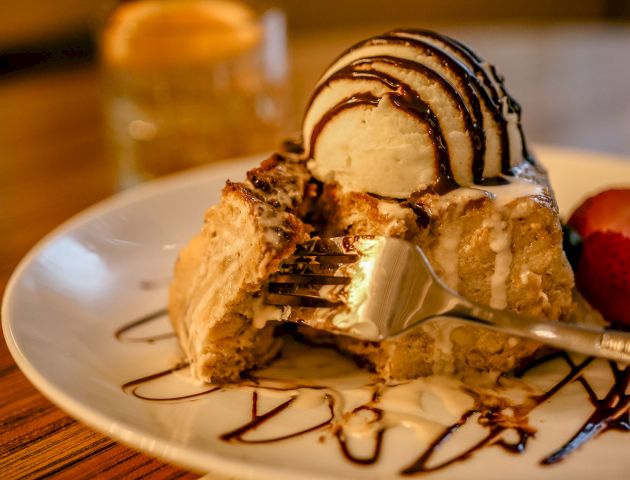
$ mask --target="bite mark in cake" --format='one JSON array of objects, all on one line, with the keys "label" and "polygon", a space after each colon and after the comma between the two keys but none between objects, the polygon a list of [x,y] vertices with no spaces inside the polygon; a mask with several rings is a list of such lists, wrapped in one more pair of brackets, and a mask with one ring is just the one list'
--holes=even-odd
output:
[{"label": "bite mark in cake", "polygon": [[273,316],[276,310],[265,307],[261,297],[261,290],[265,281],[294,250],[296,245],[308,238],[309,227],[298,216],[307,196],[307,182],[310,177],[303,163],[290,161],[279,155],[274,155],[249,172],[245,182],[227,182],[218,205],[210,208],[206,213],[201,231],[180,253],[175,269],[169,300],[169,313],[182,347],[191,364],[193,376],[206,382],[236,380],[244,370],[265,364],[277,354],[281,345],[273,335],[273,327],[260,320],[261,315]]}]

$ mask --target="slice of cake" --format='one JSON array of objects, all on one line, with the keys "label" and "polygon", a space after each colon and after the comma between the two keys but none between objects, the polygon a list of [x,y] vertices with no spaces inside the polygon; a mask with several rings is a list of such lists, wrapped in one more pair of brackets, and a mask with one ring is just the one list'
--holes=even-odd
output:
[{"label": "slice of cake", "polygon": [[170,314],[195,376],[205,381],[235,380],[244,370],[266,364],[278,351],[280,341],[272,331],[284,319],[303,323],[302,334],[318,342],[331,343],[376,371],[383,379],[402,379],[439,372],[465,372],[471,370],[509,371],[541,352],[539,344],[450,320],[427,323],[398,338],[377,342],[358,341],[338,329],[329,332],[313,310],[265,305],[261,290],[267,279],[294,250],[296,245],[314,235],[329,237],[350,234],[395,236],[414,242],[423,248],[439,276],[454,290],[478,303],[554,320],[565,320],[572,308],[573,276],[562,250],[562,236],[556,204],[544,170],[533,158],[526,147],[520,124],[520,108],[508,94],[497,71],[461,43],[431,31],[398,30],[356,44],[334,62],[317,84],[304,118],[301,154],[276,156],[248,173],[246,183],[227,183],[219,205],[210,209],[201,233],[181,252],[171,290]]}]

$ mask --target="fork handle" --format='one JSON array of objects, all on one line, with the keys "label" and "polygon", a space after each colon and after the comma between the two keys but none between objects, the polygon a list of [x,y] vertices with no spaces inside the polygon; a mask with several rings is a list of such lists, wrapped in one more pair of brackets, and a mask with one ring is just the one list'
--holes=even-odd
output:
[{"label": "fork handle", "polygon": [[603,358],[630,365],[630,333],[613,330],[605,330],[600,328],[579,326],[560,322],[547,321],[519,315],[515,315],[505,311],[470,304],[468,305],[461,305],[452,310],[450,314],[463,320],[485,325],[491,328],[510,334],[531,339],[561,349]]}]

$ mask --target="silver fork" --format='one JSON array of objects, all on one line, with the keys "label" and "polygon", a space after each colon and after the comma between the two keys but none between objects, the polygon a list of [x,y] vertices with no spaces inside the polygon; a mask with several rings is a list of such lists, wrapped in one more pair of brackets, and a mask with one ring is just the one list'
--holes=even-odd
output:
[{"label": "silver fork", "polygon": [[[436,275],[422,250],[412,243],[394,238],[380,237],[350,236],[327,239],[316,239],[299,246],[294,255],[282,264],[280,271],[271,277],[266,287],[265,298],[268,304],[292,307],[293,313],[287,319],[299,321],[303,316],[314,315],[325,319],[339,333],[370,341],[377,341],[396,336],[421,323],[440,317],[451,317],[513,335],[532,339],[557,348],[630,364],[630,333],[538,319],[479,305],[464,298],[445,285]],[[356,329],[335,327],[335,318],[341,315],[344,319],[344,325],[360,324],[369,328]]]}]

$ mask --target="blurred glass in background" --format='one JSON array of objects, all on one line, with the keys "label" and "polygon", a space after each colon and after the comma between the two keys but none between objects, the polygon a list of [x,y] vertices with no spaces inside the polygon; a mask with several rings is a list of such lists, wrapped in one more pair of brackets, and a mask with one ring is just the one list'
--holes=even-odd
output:
[{"label": "blurred glass in background", "polygon": [[137,0],[120,4],[106,19],[100,37],[104,85],[106,120],[112,147],[111,153],[119,165],[121,188],[140,181],[219,160],[271,150],[287,135],[289,88],[288,83],[285,18],[281,10],[274,8],[256,11],[245,3],[231,0]]}]

